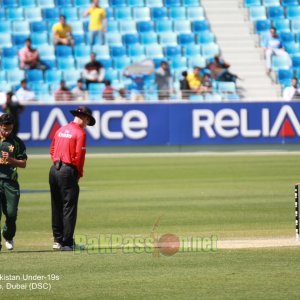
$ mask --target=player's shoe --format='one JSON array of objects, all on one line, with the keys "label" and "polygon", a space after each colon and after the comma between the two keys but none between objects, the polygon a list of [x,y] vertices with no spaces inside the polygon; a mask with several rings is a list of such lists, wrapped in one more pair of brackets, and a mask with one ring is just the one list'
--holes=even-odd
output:
[{"label": "player's shoe", "polygon": [[56,242],[54,242],[53,244],[53,248],[52,246],[53,250],[62,250],[62,245],[60,243]]},{"label": "player's shoe", "polygon": [[12,240],[5,240],[5,245],[8,251],[9,249],[10,251],[14,249],[14,241]]},{"label": "player's shoe", "polygon": [[77,245],[68,246],[64,246],[60,249],[63,251],[70,251],[81,250],[85,250],[85,246],[83,245],[79,245],[75,244]]}]

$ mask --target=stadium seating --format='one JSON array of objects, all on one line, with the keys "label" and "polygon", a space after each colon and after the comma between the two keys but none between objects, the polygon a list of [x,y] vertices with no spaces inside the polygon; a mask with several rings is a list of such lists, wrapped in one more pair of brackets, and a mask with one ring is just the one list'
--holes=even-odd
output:
[{"label": "stadium seating", "polygon": [[[82,68],[90,59],[91,51],[95,52],[98,60],[102,62],[106,70],[106,78],[112,80],[116,86],[121,85],[127,80],[122,75],[124,68],[134,62],[140,61],[146,58],[152,58],[157,69],[163,59],[168,60],[173,74],[178,74],[183,70],[187,70],[196,65],[205,67],[207,59],[220,52],[214,35],[211,31],[203,9],[199,0],[104,0],[100,2],[101,6],[105,7],[108,20],[108,30],[105,36],[105,44],[89,46],[88,18],[82,16],[90,5],[90,0],[3,0],[0,9],[0,47],[3,48],[1,61],[0,82],[6,82],[8,86],[15,87],[25,75],[35,91],[45,99],[51,99],[45,95],[57,89],[58,84],[61,79],[65,79],[68,85],[73,86],[81,75]],[[38,49],[42,62],[48,66],[48,70],[44,72],[37,70],[24,71],[19,69],[18,50],[24,46],[25,39],[30,36],[32,45]],[[75,44],[73,48],[66,46],[60,46],[54,47],[53,42],[52,25],[57,22],[61,14],[65,15],[68,23],[72,27]],[[289,22],[288,21],[280,23],[283,30],[297,26],[296,18]],[[286,41],[291,53],[295,53],[298,43],[292,44],[286,33]],[[94,87],[97,92],[89,91],[94,100],[100,100],[99,95],[94,96],[104,88]],[[293,6],[292,1],[286,0],[284,5],[289,9]],[[268,2],[268,8],[274,7],[275,3]],[[154,91],[149,97],[155,97],[158,91]],[[13,77],[13,72],[18,70],[17,75]],[[154,80],[154,75],[148,81]],[[248,6],[254,5],[254,1]],[[41,83],[40,89],[37,83]],[[291,14],[296,12],[291,10]]]}]

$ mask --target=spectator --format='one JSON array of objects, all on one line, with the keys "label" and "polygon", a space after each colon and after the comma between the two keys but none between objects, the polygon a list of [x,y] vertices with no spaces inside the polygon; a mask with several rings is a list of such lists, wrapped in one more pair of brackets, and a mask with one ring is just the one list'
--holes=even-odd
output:
[{"label": "spectator", "polygon": [[291,86],[287,87],[283,90],[283,99],[286,101],[296,100],[300,100],[300,89],[298,86],[298,79],[295,77],[293,77],[291,82]]},{"label": "spectator", "polygon": [[120,88],[118,91],[119,93],[115,99],[117,101],[124,101],[128,100],[126,98],[126,89],[124,88]]},{"label": "spectator", "polygon": [[35,99],[35,93],[28,88],[27,85],[27,80],[25,79],[24,78],[21,82],[21,86],[16,92],[16,96],[17,100],[22,102],[31,101]]},{"label": "spectator", "polygon": [[265,53],[267,69],[267,73],[270,74],[271,70],[272,63],[272,59],[273,55],[280,56],[285,56],[289,62],[289,68],[291,65],[291,60],[288,53],[286,52],[278,35],[275,27],[271,27],[269,31],[269,35],[265,37],[262,42],[262,45],[264,49]]},{"label": "spectator", "polygon": [[105,74],[105,70],[103,66],[100,62],[96,61],[96,55],[95,53],[91,53],[90,57],[91,59],[91,61],[85,65],[83,72],[83,78],[86,80],[86,84],[88,88],[89,83],[102,83],[104,79]]},{"label": "spectator", "polygon": [[60,88],[56,91],[55,91],[54,95],[55,101],[71,101],[72,99],[72,95],[69,89],[66,87],[65,82],[64,80],[61,80],[60,84]]},{"label": "spectator", "polygon": [[187,71],[183,71],[182,74],[182,79],[180,81],[180,85],[181,95],[182,99],[183,99],[187,100],[189,97],[191,91],[188,80],[187,79],[188,74]]},{"label": "spectator", "polygon": [[65,16],[61,15],[60,14],[59,21],[59,22],[53,25],[52,30],[54,37],[54,41],[55,45],[64,45],[73,46],[74,44],[74,42],[72,38],[72,30],[71,26],[66,23],[66,19]]},{"label": "spectator", "polygon": [[20,50],[19,52],[20,68],[24,70],[35,69],[45,70],[47,67],[43,64],[41,63],[38,51],[35,49],[31,47],[31,40],[32,39],[28,38],[25,41],[25,47],[21,49]]},{"label": "spectator", "polygon": [[160,62],[160,67],[156,70],[155,75],[155,82],[157,85],[158,92],[158,96],[159,100],[165,100],[170,98],[170,92],[172,88],[172,77],[168,63],[165,61]]},{"label": "spectator", "polygon": [[24,110],[24,106],[22,105],[17,101],[16,100],[14,95],[13,92],[10,92],[6,93],[6,101],[3,105],[2,108],[4,113],[10,114],[13,116],[14,120],[13,134],[16,136],[19,130],[19,116]]},{"label": "spectator", "polygon": [[211,93],[213,89],[212,84],[212,80],[210,74],[206,73],[203,76],[202,84],[203,86],[203,91],[206,93]]},{"label": "spectator", "polygon": [[131,83],[128,87],[129,92],[130,90],[130,99],[133,101],[140,101],[144,100],[145,80],[148,75],[144,74],[131,74],[129,75],[125,72],[123,75],[128,78],[131,79]]},{"label": "spectator", "polygon": [[71,90],[72,96],[72,100],[77,101],[87,101],[88,99],[88,92],[83,87],[83,80],[81,79],[80,78],[77,82],[77,86]]},{"label": "spectator", "polygon": [[230,64],[226,62],[218,55],[216,55],[213,60],[212,62],[208,63],[207,68],[210,72],[212,78],[217,81],[236,82],[236,81],[238,78],[238,76],[234,74],[233,74],[229,71],[230,65]]},{"label": "spectator", "polygon": [[198,94],[203,92],[204,90],[203,86],[202,85],[202,79],[200,75],[200,67],[197,67],[197,66],[193,68],[193,72],[188,74],[187,76],[187,80],[190,88],[193,93],[197,93]]},{"label": "spectator", "polygon": [[90,35],[90,44],[94,46],[97,35],[98,36],[100,44],[104,44],[104,32],[106,32],[107,28],[106,29],[107,25],[106,13],[105,9],[100,7],[99,5],[99,1],[97,0],[92,0],[92,4],[89,9],[85,12],[84,16],[86,16],[90,15],[89,29]]},{"label": "spectator", "polygon": [[103,91],[102,96],[104,100],[110,100],[108,101],[114,100],[114,91],[116,91],[111,85],[111,81],[109,80],[104,80],[105,88]]}]

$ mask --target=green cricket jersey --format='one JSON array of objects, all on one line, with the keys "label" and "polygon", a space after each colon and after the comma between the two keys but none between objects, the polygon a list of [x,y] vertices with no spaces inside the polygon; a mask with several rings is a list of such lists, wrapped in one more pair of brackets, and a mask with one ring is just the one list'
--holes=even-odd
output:
[{"label": "green cricket jersey", "polygon": [[15,158],[19,160],[27,160],[26,148],[25,145],[21,139],[11,134],[5,139],[0,139],[0,179],[9,179],[17,181],[18,177],[17,172],[17,167],[14,166],[10,164],[8,164],[6,160],[2,158],[2,151],[7,152],[9,153],[9,157],[11,157]]}]

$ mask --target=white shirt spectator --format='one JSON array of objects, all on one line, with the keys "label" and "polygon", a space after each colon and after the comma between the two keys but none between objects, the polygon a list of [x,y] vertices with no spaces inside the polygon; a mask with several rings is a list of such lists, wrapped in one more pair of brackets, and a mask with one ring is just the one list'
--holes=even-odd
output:
[{"label": "white shirt spectator", "polygon": [[285,101],[298,100],[300,99],[300,88],[298,88],[298,81],[296,77],[292,78],[291,86],[286,87],[283,91],[283,98]]},{"label": "white shirt spectator", "polygon": [[21,87],[17,90],[16,94],[17,100],[22,102],[31,101],[35,99],[35,94],[34,92],[27,89],[25,89],[22,87]]}]

